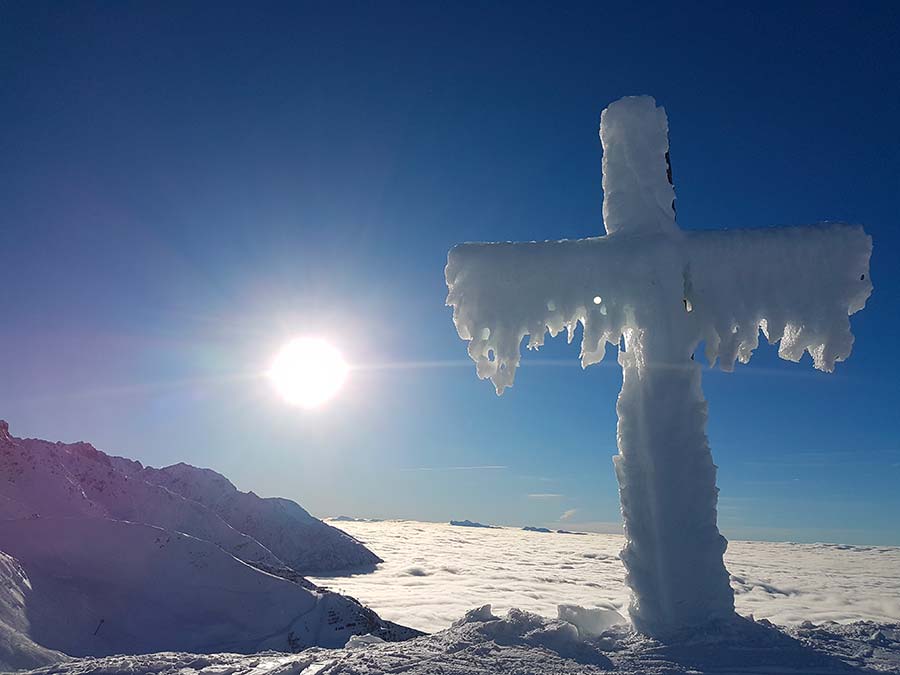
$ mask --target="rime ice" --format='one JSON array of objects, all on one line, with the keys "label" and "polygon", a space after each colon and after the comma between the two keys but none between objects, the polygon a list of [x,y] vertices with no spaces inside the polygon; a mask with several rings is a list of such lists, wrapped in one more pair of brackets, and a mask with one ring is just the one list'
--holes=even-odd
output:
[{"label": "rime ice", "polygon": [[623,229],[632,233],[673,233],[676,229],[673,203],[676,196],[668,175],[668,162],[660,163],[659,158],[665,158],[668,151],[668,125],[664,109],[656,107],[654,101],[648,97],[628,97],[618,101],[602,112],[600,136],[603,148],[603,217],[607,235]]},{"label": "rime ice", "polygon": [[603,359],[606,344],[626,343],[618,359],[623,368],[623,388],[617,404],[619,454],[615,459],[627,539],[622,555],[633,596],[630,613],[637,629],[660,636],[733,614],[733,596],[722,560],[726,542],[716,528],[716,474],[705,432],[707,409],[700,386],[700,367],[690,358],[702,340],[708,361],[730,371],[737,360],[746,364],[757,345],[760,328],[782,358],[797,361],[808,351],[816,368],[827,371],[849,356],[853,341],[848,316],[862,308],[872,289],[868,269],[872,241],[860,227],[841,225],[726,231],[682,232],[675,223],[674,192],[668,171],[667,119],[651,97],[629,97],[611,104],[601,116],[605,236],[573,241],[457,245],[449,254],[446,275],[454,321],[481,378],[490,378],[499,393],[513,384],[524,336],[530,349],[540,348],[546,336],[566,330],[571,342],[578,324],[582,326],[581,360],[585,367]]}]

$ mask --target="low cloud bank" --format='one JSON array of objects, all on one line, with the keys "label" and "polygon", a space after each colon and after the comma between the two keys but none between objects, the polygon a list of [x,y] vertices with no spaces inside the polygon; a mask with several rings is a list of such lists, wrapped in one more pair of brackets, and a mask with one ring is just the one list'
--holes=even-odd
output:
[{"label": "low cloud bank", "polygon": [[[380,523],[344,522],[339,525],[386,561],[372,574],[313,579],[319,583],[352,595],[376,610],[383,618],[431,632],[446,628],[471,608],[490,603],[500,614],[515,606],[550,618],[556,616],[559,604],[614,609],[624,614],[628,596],[623,582],[624,572],[618,553],[623,543],[622,536],[592,533],[581,537],[554,533],[538,535],[515,528],[481,529],[411,521],[389,521]],[[900,622],[900,548],[754,542],[730,542],[726,558],[739,613],[785,625],[796,625],[807,620],[818,623],[830,620],[843,623],[859,620]]]}]

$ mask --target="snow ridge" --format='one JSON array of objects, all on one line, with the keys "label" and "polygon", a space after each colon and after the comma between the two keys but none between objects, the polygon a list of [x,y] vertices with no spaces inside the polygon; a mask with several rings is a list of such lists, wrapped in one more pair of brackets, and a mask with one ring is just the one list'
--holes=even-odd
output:
[{"label": "snow ridge", "polygon": [[206,507],[235,529],[250,536],[265,546],[291,568],[302,574],[314,574],[353,569],[370,568],[383,561],[350,535],[315,518],[293,501],[281,498],[262,498],[252,492],[240,492],[227,478],[209,469],[203,469],[182,463],[160,469],[145,467],[132,475],[149,483],[160,486]]},{"label": "snow ridge", "polygon": [[301,575],[372,566],[382,561],[357,540],[311,516],[293,501],[277,498],[263,499],[254,494],[239,492],[225,477],[213,471],[180,464],[162,469],[143,467],[140,462],[107,455],[85,442],[66,444],[34,439],[14,439],[5,425],[0,438],[0,518],[26,517],[31,515],[104,517],[150,524],[191,535],[215,543],[242,560],[271,572],[288,568]]},{"label": "snow ridge", "polygon": [[[272,552],[251,537],[233,528],[204,506],[159,486],[131,478],[115,468],[108,456],[87,443],[62,444],[36,439],[22,439],[7,444],[0,451],[9,461],[0,464],[0,493],[5,493],[27,507],[27,513],[45,516],[75,516],[100,517],[144,523],[187,534],[212,542],[244,561],[269,569],[277,569],[285,566]],[[47,491],[57,491],[73,497],[65,501],[47,501]],[[0,505],[0,517],[16,517],[14,513],[4,512]],[[13,472],[12,466],[19,466],[21,473]]]},{"label": "snow ridge", "polygon": [[[317,587],[256,539],[234,527],[204,503],[141,477],[156,474],[134,461],[110,457],[87,443],[65,444],[10,436],[7,423],[1,422],[0,433],[0,668],[31,667],[67,658],[66,654],[80,656],[178,649],[195,652],[279,650],[296,651],[313,645],[340,647],[355,634],[373,634],[385,640],[407,639],[420,633],[383,620],[355,600]],[[256,519],[254,531],[272,530],[292,545],[293,560],[315,560],[324,568],[377,558],[355,539],[318,521],[290,500],[268,500],[238,492],[224,476],[179,464],[180,486],[185,493],[197,479],[192,496],[209,496],[211,484],[238,502],[264,505],[248,516]],[[215,504],[219,508],[228,501],[225,497]]]}]

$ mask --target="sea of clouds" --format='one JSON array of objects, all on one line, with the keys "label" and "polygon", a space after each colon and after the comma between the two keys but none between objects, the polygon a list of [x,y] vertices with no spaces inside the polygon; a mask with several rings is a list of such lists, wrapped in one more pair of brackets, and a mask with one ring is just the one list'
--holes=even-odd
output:
[{"label": "sea of clouds", "polygon": [[[430,632],[446,628],[471,608],[490,603],[497,614],[514,607],[555,618],[559,604],[614,608],[624,613],[629,596],[623,582],[624,571],[618,555],[624,541],[621,535],[539,533],[510,528],[482,529],[412,521],[338,522],[334,524],[362,541],[385,561],[374,573],[312,578],[314,582],[355,597],[387,619]],[[900,621],[900,547],[881,547],[732,541],[724,558],[732,579],[738,612],[784,625],[811,622],[871,620],[882,622]]]}]

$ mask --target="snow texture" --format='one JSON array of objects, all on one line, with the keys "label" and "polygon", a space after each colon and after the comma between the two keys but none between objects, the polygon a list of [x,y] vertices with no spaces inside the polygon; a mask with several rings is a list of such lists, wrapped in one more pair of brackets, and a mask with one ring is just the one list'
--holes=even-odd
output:
[{"label": "snow texture", "polygon": [[69,659],[60,652],[43,647],[35,642],[28,636],[30,632],[30,623],[26,610],[32,590],[32,583],[22,567],[15,559],[0,551],[0,671],[32,668]]},{"label": "snow texture", "polygon": [[737,618],[711,627],[706,633],[667,645],[634,633],[624,625],[610,626],[595,636],[586,636],[565,618],[550,619],[512,608],[502,618],[494,615],[489,605],[471,610],[449,630],[402,643],[362,643],[362,639],[341,650],[310,649],[294,656],[270,652],[248,656],[221,654],[206,656],[171,652],[135,657],[114,657],[65,663],[32,672],[44,675],[117,675],[122,673],[172,675],[375,675],[390,673],[413,675],[505,675],[513,672],[519,675],[599,675],[612,672],[630,675],[699,675],[703,673],[800,674],[897,673],[900,666],[900,625],[860,624],[808,626],[784,632],[767,623]]},{"label": "snow texture", "polygon": [[853,341],[848,316],[862,308],[872,289],[868,269],[872,241],[861,228],[841,225],[727,232],[682,232],[675,224],[665,113],[651,97],[630,97],[612,104],[602,114],[604,213],[607,236],[575,241],[480,244],[463,244],[450,251],[445,274],[456,328],[476,366],[478,377],[492,379],[498,394],[513,383],[525,335],[532,350],[565,328],[571,342],[578,324],[583,326],[581,356],[583,367],[602,360],[607,344],[626,346],[619,356],[624,382],[617,406],[619,454],[615,460],[627,540],[622,556],[633,596],[629,614],[638,630],[659,637],[730,616],[734,602],[722,558],[727,543],[716,527],[716,473],[705,432],[707,409],[700,386],[700,369],[692,357],[700,342],[705,340],[707,360],[731,371],[736,360],[746,363],[757,345],[760,328],[784,359],[797,361],[808,351],[816,368],[827,371],[849,356]]},{"label": "snow texture", "polygon": [[708,412],[700,388],[700,366],[689,361],[683,368],[649,368],[625,367],[623,387],[617,403],[619,456],[614,457],[627,542],[620,555],[627,571],[626,583],[634,592],[629,612],[636,627],[649,635],[663,636],[733,614],[734,600],[723,558],[727,543],[716,527],[717,504],[716,471],[704,431]]},{"label": "snow texture", "polygon": [[600,135],[603,151],[603,218],[607,235],[623,230],[642,234],[675,232],[674,189],[667,174],[668,162],[662,163],[658,160],[668,154],[668,124],[665,111],[648,97],[626,97],[610,105],[601,115]]},{"label": "snow texture", "polygon": [[584,367],[602,361],[607,343],[618,346],[623,337],[635,341],[669,329],[668,322],[678,326],[680,355],[687,359],[704,340],[707,360],[725,370],[733,370],[736,361],[747,363],[758,345],[760,329],[771,344],[779,343],[779,356],[797,362],[806,350],[812,355],[815,368],[829,372],[850,354],[853,340],[848,316],[862,309],[872,289],[868,268],[872,240],[857,226],[839,225],[817,226],[750,230],[680,232],[670,236],[629,236],[622,234],[579,240],[458,245],[449,253],[446,276],[455,325],[482,379],[490,378],[499,392],[512,385],[520,360],[520,345],[527,335],[529,350],[542,347],[547,333],[554,337],[565,329],[571,342],[579,323],[582,327],[581,361]]}]

